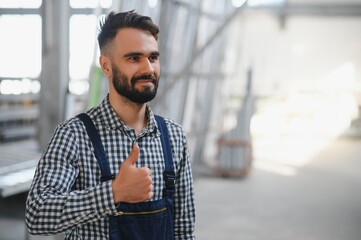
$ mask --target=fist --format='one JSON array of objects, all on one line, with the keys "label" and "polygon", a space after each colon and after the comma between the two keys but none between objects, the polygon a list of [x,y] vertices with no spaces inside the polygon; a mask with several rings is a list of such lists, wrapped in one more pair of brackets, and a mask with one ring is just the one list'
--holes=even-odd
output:
[{"label": "fist", "polygon": [[115,203],[124,202],[132,203],[141,202],[147,201],[153,197],[153,187],[151,175],[151,170],[146,167],[139,168],[135,167],[135,164],[138,159],[140,151],[138,144],[134,144],[133,148],[128,157],[124,160],[116,177],[112,183],[113,198]]}]

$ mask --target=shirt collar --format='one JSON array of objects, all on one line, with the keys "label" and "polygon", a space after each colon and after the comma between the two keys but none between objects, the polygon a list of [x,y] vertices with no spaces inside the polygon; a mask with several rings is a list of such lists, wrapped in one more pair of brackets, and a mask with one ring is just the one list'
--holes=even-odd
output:
[{"label": "shirt collar", "polygon": [[[100,121],[102,125],[106,126],[110,129],[122,129],[126,131],[131,130],[131,128],[126,125],[121,118],[117,115],[115,111],[111,105],[109,99],[109,95],[107,95],[103,100],[99,106],[100,110],[100,112],[99,116],[97,116],[95,121]],[[155,121],[154,113],[153,112],[148,104],[146,106],[147,125],[143,131],[145,131],[149,133],[153,132],[158,129],[157,128]]]}]

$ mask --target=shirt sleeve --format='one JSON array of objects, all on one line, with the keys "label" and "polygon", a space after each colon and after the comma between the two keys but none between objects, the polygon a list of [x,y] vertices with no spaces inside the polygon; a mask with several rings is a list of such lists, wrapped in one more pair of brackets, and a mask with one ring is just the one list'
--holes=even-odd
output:
[{"label": "shirt sleeve", "polygon": [[191,163],[185,133],[182,131],[181,145],[180,150],[181,157],[178,171],[176,177],[175,207],[175,240],[191,240],[195,239],[194,235],[195,225],[195,202],[194,193],[192,172],[191,167]]},{"label": "shirt sleeve", "polygon": [[25,220],[30,233],[36,235],[45,235],[54,234],[68,230],[87,223],[96,221],[116,211],[113,199],[111,185],[111,181],[101,183],[83,190],[73,190],[73,186],[79,173],[79,169],[76,164],[79,159],[78,143],[72,130],[64,125],[59,125],[56,130],[46,150],[43,154],[39,162],[29,193],[26,203],[26,207]]}]

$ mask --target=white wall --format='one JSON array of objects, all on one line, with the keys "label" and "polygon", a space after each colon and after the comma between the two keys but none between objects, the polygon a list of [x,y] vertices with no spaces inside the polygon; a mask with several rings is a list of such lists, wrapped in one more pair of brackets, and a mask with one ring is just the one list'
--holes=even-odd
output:
[{"label": "white wall", "polygon": [[279,19],[270,14],[257,12],[251,12],[239,17],[238,23],[233,27],[239,31],[238,39],[243,39],[239,45],[235,44],[233,48],[237,50],[241,57],[237,67],[239,73],[233,76],[245,76],[244,70],[251,65],[254,69],[255,90],[257,95],[271,95],[284,92],[296,86],[301,88],[312,89],[324,86],[323,82],[331,79],[344,83],[340,85],[351,87],[355,91],[360,89],[361,75],[361,18],[353,17],[324,17],[296,16],[287,18],[285,24],[281,26]]}]

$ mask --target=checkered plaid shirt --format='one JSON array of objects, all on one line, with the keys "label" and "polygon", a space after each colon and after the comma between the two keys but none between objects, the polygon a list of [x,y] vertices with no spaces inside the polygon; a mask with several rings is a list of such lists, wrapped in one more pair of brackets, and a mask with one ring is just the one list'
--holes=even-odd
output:
[{"label": "checkered plaid shirt", "polygon": [[[25,219],[30,233],[38,235],[49,235],[61,232],[66,232],[66,239],[108,239],[108,231],[109,225],[108,216],[116,213],[116,207],[113,199],[111,181],[100,182],[101,172],[94,154],[91,142],[81,121],[77,118],[72,118],[58,125],[46,150],[40,160],[31,186],[26,205],[26,215]],[[100,105],[87,111],[99,132],[109,163],[112,174],[117,174],[121,163],[130,153],[133,143],[137,142],[140,148],[140,156],[136,163],[138,167],[146,166],[151,169],[154,188],[153,200],[161,199],[165,185],[163,180],[164,162],[160,135],[151,109],[147,106],[148,123],[146,128],[138,135],[121,121],[112,108],[107,96]],[[169,119],[165,119],[169,132],[176,176],[175,209],[175,239],[195,239],[193,234],[195,226],[195,208],[190,160],[187,146],[186,137],[181,127]]]}]

